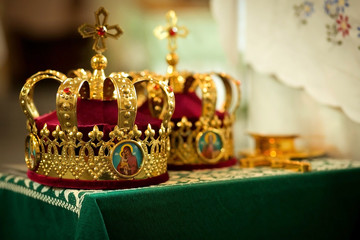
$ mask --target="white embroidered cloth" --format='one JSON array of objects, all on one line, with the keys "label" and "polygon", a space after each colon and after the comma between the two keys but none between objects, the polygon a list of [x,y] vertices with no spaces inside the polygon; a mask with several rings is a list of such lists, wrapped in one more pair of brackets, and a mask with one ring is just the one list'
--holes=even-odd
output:
[{"label": "white embroidered cloth", "polygon": [[[272,0],[230,1],[226,4],[219,0],[212,0],[212,8],[216,19],[220,25],[220,31],[225,35],[224,39],[231,37],[228,33],[237,32],[237,44],[232,48],[244,53],[245,61],[253,66],[257,71],[274,75],[280,80],[293,87],[302,87],[313,97],[318,101],[336,107],[340,107],[348,117],[360,124],[360,1],[352,0],[322,0],[304,1]],[[236,12],[231,19],[228,12],[224,11],[227,4],[235,5]],[[234,23],[222,20],[221,16],[226,16],[226,19],[239,22],[234,28]],[[245,31],[241,34],[241,25],[245,25]],[[231,26],[233,31],[228,31]]]}]

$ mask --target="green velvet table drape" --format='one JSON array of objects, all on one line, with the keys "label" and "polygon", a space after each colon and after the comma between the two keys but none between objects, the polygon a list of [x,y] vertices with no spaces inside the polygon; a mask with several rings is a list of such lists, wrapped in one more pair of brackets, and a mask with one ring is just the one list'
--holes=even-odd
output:
[{"label": "green velvet table drape", "polygon": [[360,162],[325,158],[312,161],[313,171],[308,173],[296,173],[288,170],[264,168],[242,169],[237,166],[222,169],[190,171],[170,171],[170,180],[160,185],[134,189],[99,191],[50,188],[29,180],[21,170],[3,170],[0,174],[0,239],[232,239],[360,239]]}]

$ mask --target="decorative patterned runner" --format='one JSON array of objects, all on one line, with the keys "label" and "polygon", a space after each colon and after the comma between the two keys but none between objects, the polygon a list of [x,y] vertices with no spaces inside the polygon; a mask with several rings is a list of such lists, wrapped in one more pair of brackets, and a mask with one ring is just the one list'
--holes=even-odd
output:
[{"label": "decorative patterned runner", "polygon": [[[9,168],[0,173],[0,189],[4,189],[24,195],[73,212],[79,215],[84,197],[88,194],[104,192],[100,190],[80,190],[53,188],[36,183],[27,178],[25,172],[16,168]],[[234,166],[235,167],[209,170],[185,171],[170,171],[170,180],[159,185],[147,187],[145,188],[151,188],[168,187],[177,185],[202,184],[212,182],[226,181],[238,179],[246,179],[281,175],[300,174],[308,174],[306,173],[301,173],[280,169],[274,169],[266,167],[258,168],[241,168]],[[345,169],[360,168],[360,161],[354,161],[339,159],[322,158],[311,161],[312,168],[312,172],[328,171]],[[136,187],[135,189],[119,190],[109,190],[112,191],[137,191]]]}]

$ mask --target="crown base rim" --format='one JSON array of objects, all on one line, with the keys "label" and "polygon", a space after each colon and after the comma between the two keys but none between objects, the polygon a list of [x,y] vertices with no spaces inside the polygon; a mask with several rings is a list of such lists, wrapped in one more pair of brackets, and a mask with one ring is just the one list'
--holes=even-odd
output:
[{"label": "crown base rim", "polygon": [[221,168],[230,167],[235,165],[238,163],[238,159],[236,158],[231,158],[227,160],[219,162],[215,164],[181,164],[183,165],[168,164],[168,170],[186,170],[184,171],[191,170],[212,169],[217,168]]},{"label": "crown base rim", "polygon": [[28,170],[27,175],[31,180],[41,184],[53,187],[60,188],[82,189],[91,190],[99,190],[122,189],[127,189],[132,188],[143,187],[152,185],[156,185],[167,181],[169,178],[168,171],[162,174],[157,176],[145,179],[125,180],[79,180],[56,178],[42,175],[38,174],[34,171]]}]

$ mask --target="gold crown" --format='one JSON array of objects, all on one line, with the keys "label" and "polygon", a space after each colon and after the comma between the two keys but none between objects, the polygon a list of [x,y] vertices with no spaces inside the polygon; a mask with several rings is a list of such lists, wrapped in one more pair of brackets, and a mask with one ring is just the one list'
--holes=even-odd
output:
[{"label": "gold crown", "polygon": [[[236,159],[234,158],[232,125],[235,117],[235,111],[238,107],[240,103],[240,82],[235,80],[225,73],[205,73],[205,74],[185,72],[179,72],[175,69],[178,62],[178,56],[176,53],[177,45],[176,41],[178,37],[186,37],[188,33],[187,27],[177,25],[177,17],[174,11],[170,11],[166,13],[167,24],[164,26],[159,26],[154,29],[155,36],[160,39],[168,38],[168,46],[169,52],[166,57],[168,66],[166,75],[160,75],[150,72],[130,73],[135,80],[139,77],[150,76],[161,78],[175,92],[176,108],[171,123],[173,127],[170,137],[171,141],[171,153],[167,163],[174,169],[190,169],[218,167],[232,165],[236,163]],[[152,112],[152,116],[159,116],[162,112],[164,100],[161,91],[155,86],[148,84],[149,99],[148,103]],[[222,82],[226,92],[225,101],[221,110],[216,111],[217,93],[217,89],[215,84],[214,77],[219,78]],[[198,115],[190,116],[186,111],[197,105],[199,106]],[[186,106],[187,103],[183,100],[193,100],[198,102],[192,106]],[[201,100],[194,93],[198,88],[201,90],[202,98]],[[230,112],[231,105],[234,106]]]},{"label": "gold crown", "polygon": [[[171,116],[174,111],[174,94],[164,81],[149,76],[139,77],[133,80],[129,75],[123,72],[113,73],[106,77],[104,70],[107,65],[107,58],[102,54],[106,49],[105,41],[108,37],[117,38],[123,33],[118,25],[107,25],[108,13],[104,8],[100,8],[95,12],[96,20],[96,25],[85,24],[79,27],[79,32],[84,38],[91,37],[95,40],[93,48],[97,54],[91,58],[93,73],[80,69],[71,72],[67,76],[59,72],[51,70],[39,72],[28,79],[22,89],[19,97],[22,109],[27,118],[27,127],[29,132],[25,144],[25,160],[29,169],[28,176],[35,181],[48,185],[61,187],[99,189],[104,188],[124,188],[152,184],[168,180],[167,161],[170,149],[169,138]],[[146,83],[157,86],[162,93],[164,104],[157,127],[143,122],[141,126],[136,125],[137,99],[145,96],[137,96],[135,85]],[[56,111],[51,113],[40,116],[33,101],[33,93],[35,85],[45,79],[54,79],[60,83],[56,97]],[[104,117],[96,123],[90,124],[91,120],[100,116]],[[102,122],[113,115],[114,121]],[[81,126],[80,121],[86,122]]]}]

